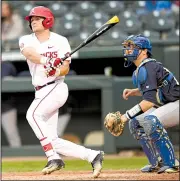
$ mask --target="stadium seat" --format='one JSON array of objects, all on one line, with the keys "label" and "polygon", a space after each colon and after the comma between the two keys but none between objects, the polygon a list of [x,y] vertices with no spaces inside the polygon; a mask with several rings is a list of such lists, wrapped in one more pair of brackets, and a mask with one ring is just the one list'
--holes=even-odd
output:
[{"label": "stadium seat", "polygon": [[59,2],[53,2],[55,3],[51,3],[48,7],[50,9],[51,9],[56,19],[56,17],[61,17],[65,15],[68,11],[68,7],[66,5]]},{"label": "stadium seat", "polygon": [[81,20],[80,16],[72,11],[73,12],[69,12],[65,13],[65,15],[59,19],[60,18],[55,18],[58,20],[55,22],[62,23],[71,22],[75,24],[79,23],[79,25]]},{"label": "stadium seat", "polygon": [[89,29],[89,31],[93,32],[102,26],[105,22],[100,20],[96,21],[95,21],[88,24],[83,23],[82,25],[82,29]]},{"label": "stadium seat", "polygon": [[119,28],[113,27],[111,30],[101,36],[97,39],[97,44],[101,46],[121,46],[121,45],[123,41],[128,35],[120,30]]},{"label": "stadium seat", "polygon": [[175,29],[173,29],[168,33],[167,34],[167,38],[166,36],[167,40],[175,41],[179,41],[179,28]]},{"label": "stadium seat", "polygon": [[108,21],[109,19],[109,15],[101,11],[97,11],[95,12],[90,16],[86,17],[82,19],[82,27],[85,28],[89,28],[93,27],[95,29],[97,28]]},{"label": "stadium seat", "polygon": [[113,15],[120,14],[121,11],[124,11],[124,2],[122,1],[107,1],[106,3],[101,6],[100,7],[101,10],[109,14],[109,15]]},{"label": "stadium seat", "polygon": [[174,22],[174,17],[173,13],[162,13],[158,11],[152,11],[154,12],[149,12],[149,13],[142,16],[140,16],[140,20],[142,21],[143,25],[146,29],[149,28],[148,26],[152,20],[160,18],[165,19],[163,18],[168,19],[166,18],[171,19],[173,19]]},{"label": "stadium seat", "polygon": [[149,38],[152,42],[155,41],[160,40],[160,33],[156,32],[157,31],[144,30],[142,33],[143,35]]},{"label": "stadium seat", "polygon": [[75,3],[76,5],[78,1],[72,1],[66,0],[64,1],[59,1],[62,3],[70,7],[75,5]]},{"label": "stadium seat", "polygon": [[151,21],[145,25],[145,28],[148,29],[160,32],[168,32],[172,30],[174,27],[175,29],[175,20],[173,19],[166,18],[160,17],[156,17],[158,18],[154,18],[153,21]]},{"label": "stadium seat", "polygon": [[73,11],[77,12],[76,13],[81,15],[81,17],[89,16],[89,15],[93,14],[96,10],[97,9],[96,5],[88,1],[82,1],[78,3],[76,3],[78,4],[73,7]]},{"label": "stadium seat", "polygon": [[136,34],[141,33],[142,29],[142,23],[138,18],[137,16],[133,16],[133,13],[131,13],[127,12],[127,13],[128,14],[124,13],[124,16],[119,16],[121,17],[120,19],[120,23],[119,23],[115,26],[117,27],[122,31],[126,32],[128,34]]},{"label": "stadium seat", "polygon": [[22,5],[21,4],[19,12],[21,15],[22,16],[24,17],[28,15],[31,9],[34,7],[32,3],[27,3]]},{"label": "stadium seat", "polygon": [[[93,33],[94,32],[92,32],[87,29],[83,29],[85,30],[81,30],[77,35],[71,36],[69,38],[69,42],[72,47],[77,47],[81,42],[82,44],[82,40],[83,41],[87,38],[89,38],[87,37]],[[88,44],[86,47],[88,47],[95,46],[96,42],[94,40],[93,42]]]},{"label": "stadium seat", "polygon": [[138,19],[138,17],[136,13],[132,12],[132,10],[130,9],[126,9],[126,10],[119,13],[119,17],[122,19],[126,19],[133,18],[133,17]]},{"label": "stadium seat", "polygon": [[49,5],[54,3],[56,1],[45,1],[39,0],[41,1],[30,1],[32,2],[34,6],[44,6],[48,7]]},{"label": "stadium seat", "polygon": [[63,36],[70,36],[75,35],[80,32],[80,24],[78,23],[74,24],[76,23],[73,23],[73,21],[69,21],[69,22],[56,23],[53,29],[54,31],[55,32],[62,35]]},{"label": "stadium seat", "polygon": [[148,13],[146,6],[146,1],[135,1],[132,5],[132,9],[138,16],[142,16]]}]

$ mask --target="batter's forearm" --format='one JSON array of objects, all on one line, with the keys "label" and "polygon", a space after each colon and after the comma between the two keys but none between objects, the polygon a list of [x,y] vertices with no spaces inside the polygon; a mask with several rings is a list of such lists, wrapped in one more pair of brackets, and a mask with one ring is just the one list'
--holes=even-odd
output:
[{"label": "batter's forearm", "polygon": [[59,76],[63,76],[67,75],[70,69],[69,66],[69,62],[71,61],[67,60],[66,61],[65,60],[61,66],[60,65],[59,71],[59,73],[60,71]]},{"label": "batter's forearm", "polygon": [[22,53],[26,58],[27,59],[34,63],[39,64],[46,64],[47,60],[47,57],[45,57],[36,52],[37,51],[33,48],[27,47],[29,48],[25,48],[23,51],[22,49]]}]

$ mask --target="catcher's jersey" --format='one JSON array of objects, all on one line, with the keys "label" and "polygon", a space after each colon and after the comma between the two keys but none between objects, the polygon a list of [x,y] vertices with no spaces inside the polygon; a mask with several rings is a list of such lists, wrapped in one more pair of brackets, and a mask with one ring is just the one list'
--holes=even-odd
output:
[{"label": "catcher's jersey", "polygon": [[[32,47],[36,49],[37,53],[38,53],[46,57],[53,58],[63,58],[64,56],[67,52],[71,52],[71,49],[68,41],[66,37],[59,35],[53,32],[50,32],[50,37],[47,41],[43,42],[39,42],[39,41],[35,35],[34,33],[27,35],[22,36],[19,40],[19,43],[20,51],[27,47]],[[28,65],[29,67],[30,73],[32,77],[32,84],[35,86],[41,86],[49,82],[53,81],[57,79],[64,79],[65,77],[66,76],[52,77],[47,77],[45,73],[44,65],[34,63],[29,60],[27,60]],[[67,59],[70,60],[70,59],[71,58]]]}]

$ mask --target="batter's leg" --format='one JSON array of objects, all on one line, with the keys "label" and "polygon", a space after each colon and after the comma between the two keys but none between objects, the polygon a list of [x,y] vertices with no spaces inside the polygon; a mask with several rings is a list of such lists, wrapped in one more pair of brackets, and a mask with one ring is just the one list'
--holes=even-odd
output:
[{"label": "batter's leg", "polygon": [[55,139],[57,140],[53,140],[53,147],[55,148],[56,152],[62,155],[72,157],[79,158],[83,160],[87,160],[92,165],[93,169],[93,177],[96,178],[98,177],[101,171],[103,162],[104,154],[104,152],[100,151],[92,150],[80,145],[78,145],[72,142],[59,138]]},{"label": "batter's leg", "polygon": [[[54,84],[45,87],[39,91],[36,92],[36,97],[29,108],[27,114],[27,119],[32,128],[40,142],[46,155],[48,159],[48,163],[42,171],[45,174],[51,173],[51,172],[59,169],[63,167],[64,167],[64,163],[62,161],[60,157],[56,152],[52,144],[52,137],[49,137],[49,131],[47,130],[51,129],[48,127],[47,120],[51,118],[60,107],[63,106],[67,99],[68,93],[67,85],[63,83],[59,84]],[[57,128],[57,123],[56,125],[56,130]]]}]

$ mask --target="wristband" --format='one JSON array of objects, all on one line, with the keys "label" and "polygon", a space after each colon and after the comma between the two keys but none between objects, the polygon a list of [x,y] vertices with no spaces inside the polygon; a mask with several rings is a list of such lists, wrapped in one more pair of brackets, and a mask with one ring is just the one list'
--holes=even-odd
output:
[{"label": "wristband", "polygon": [[42,56],[40,60],[40,63],[44,65],[47,63],[47,57]]},{"label": "wristband", "polygon": [[131,110],[126,111],[125,116],[126,114],[127,119],[132,119],[137,116],[143,113],[143,112],[139,104],[137,104],[137,105],[130,109]]}]

